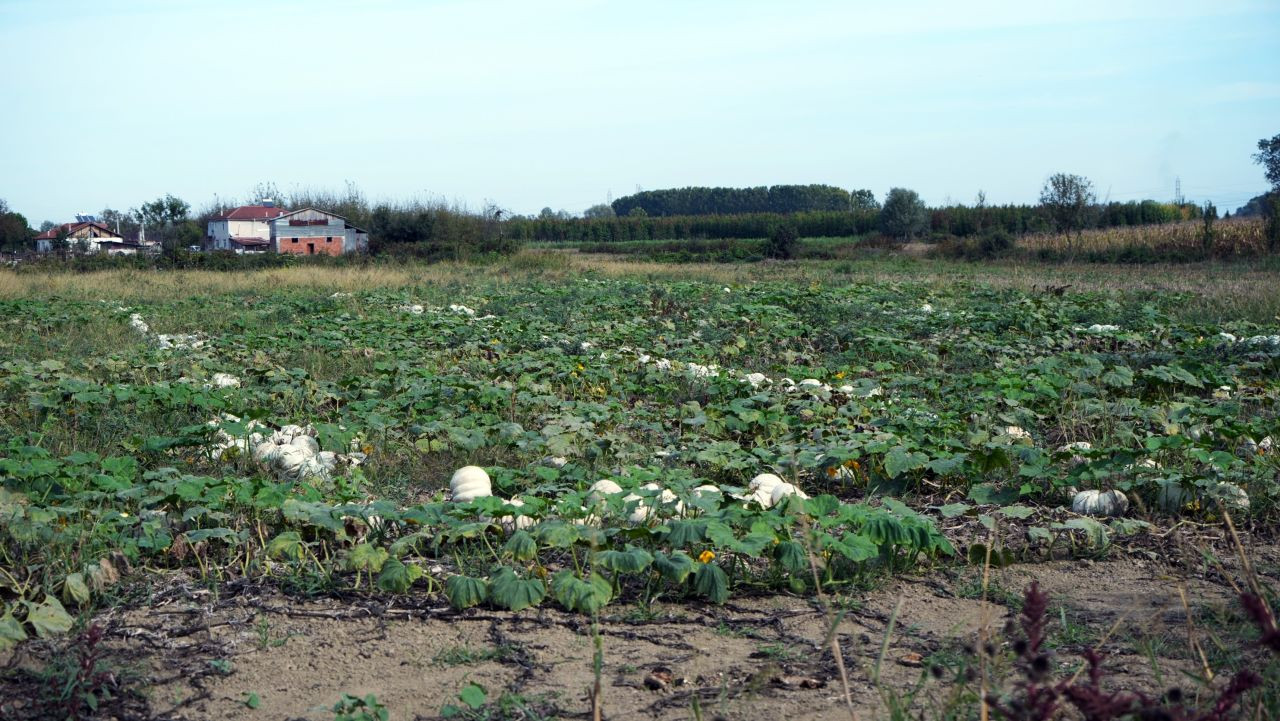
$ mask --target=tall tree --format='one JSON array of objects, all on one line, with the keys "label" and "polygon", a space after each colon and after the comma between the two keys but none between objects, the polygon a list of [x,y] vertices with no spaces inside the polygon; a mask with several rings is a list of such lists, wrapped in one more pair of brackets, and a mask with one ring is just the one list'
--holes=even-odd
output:
[{"label": "tall tree", "polygon": [[868,189],[858,189],[851,192],[851,209],[854,211],[872,211],[880,209],[880,205],[876,200],[873,192]]},{"label": "tall tree", "polygon": [[1280,133],[1269,139],[1260,139],[1257,145],[1259,152],[1252,156],[1255,162],[1263,166],[1265,177],[1272,185],[1274,190],[1280,190]]},{"label": "tall tree", "polygon": [[881,230],[885,235],[905,241],[921,233],[928,226],[928,214],[926,206],[915,191],[902,188],[892,188],[886,196],[880,215]]},{"label": "tall tree", "polygon": [[139,226],[138,218],[134,213],[116,210],[108,207],[101,210],[97,216],[98,220],[114,231],[119,232],[124,238],[136,238]]},{"label": "tall tree", "polygon": [[22,252],[30,250],[35,233],[31,230],[25,217],[19,213],[12,211],[4,200],[0,198],[0,250],[12,252]]},{"label": "tall tree", "polygon": [[611,218],[616,217],[615,211],[610,205],[601,203],[592,206],[586,209],[583,213],[583,217],[588,219],[605,218]]},{"label": "tall tree", "polygon": [[1074,256],[1075,247],[1088,224],[1097,199],[1091,181],[1080,175],[1057,173],[1047,179],[1041,189],[1040,202],[1042,208],[1058,231],[1067,234],[1069,255]]},{"label": "tall tree", "polygon": [[1265,230],[1269,251],[1274,252],[1280,251],[1280,134],[1268,139],[1258,140],[1259,153],[1253,155],[1254,161],[1263,166],[1265,178],[1273,185],[1271,191],[1261,196],[1261,212],[1266,221]]},{"label": "tall tree", "polygon": [[154,239],[159,240],[163,249],[176,261],[180,245],[188,240],[190,233],[184,229],[180,239],[178,230],[189,220],[190,207],[188,203],[170,194],[166,195],[151,202],[143,204],[136,212],[142,224],[150,231],[155,231]]}]

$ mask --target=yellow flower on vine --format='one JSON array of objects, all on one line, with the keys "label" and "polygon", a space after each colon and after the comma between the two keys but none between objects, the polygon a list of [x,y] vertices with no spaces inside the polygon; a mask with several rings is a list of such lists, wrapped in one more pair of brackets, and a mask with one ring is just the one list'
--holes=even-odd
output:
[{"label": "yellow flower on vine", "polygon": [[699,555],[698,559],[701,563],[706,564],[711,562],[715,558],[715,554],[709,550],[705,550]]}]

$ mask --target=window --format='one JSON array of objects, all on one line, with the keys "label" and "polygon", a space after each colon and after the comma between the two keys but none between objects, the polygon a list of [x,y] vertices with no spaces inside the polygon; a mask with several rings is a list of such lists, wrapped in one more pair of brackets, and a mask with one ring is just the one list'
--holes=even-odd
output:
[{"label": "window", "polygon": [[331,237],[326,237],[325,239],[325,243],[331,243],[333,240],[333,238]]},{"label": "window", "polygon": [[295,243],[295,244],[299,242],[299,238],[296,238],[296,237],[292,239],[292,242]]}]

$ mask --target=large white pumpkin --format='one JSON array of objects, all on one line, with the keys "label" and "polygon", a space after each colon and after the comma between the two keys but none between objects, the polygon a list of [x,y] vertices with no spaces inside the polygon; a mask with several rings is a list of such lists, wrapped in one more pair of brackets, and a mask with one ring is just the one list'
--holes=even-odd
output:
[{"label": "large white pumpkin", "polygon": [[802,499],[809,498],[806,494],[798,488],[792,484],[783,482],[774,486],[771,492],[771,504],[776,505],[781,502],[784,498],[794,495]]},{"label": "large white pumpkin", "polygon": [[625,496],[623,500],[624,504],[637,503],[636,507],[629,516],[628,519],[632,524],[640,524],[646,521],[650,513],[649,499],[644,498],[636,494],[632,493]]},{"label": "large white pumpkin", "polygon": [[1086,490],[1075,494],[1072,504],[1072,511],[1083,515],[1098,516],[1120,516],[1128,509],[1128,499],[1121,491],[1115,490],[1110,491]]},{"label": "large white pumpkin", "polygon": [[455,471],[450,482],[451,497],[454,502],[463,503],[482,497],[492,496],[492,488],[490,479],[485,469],[475,466],[466,466]]},{"label": "large white pumpkin", "polygon": [[749,490],[754,491],[760,490],[771,497],[774,487],[784,482],[778,475],[770,473],[762,473],[751,479],[748,486]]},{"label": "large white pumpkin", "polygon": [[593,484],[589,489],[590,493],[589,497],[597,503],[603,500],[605,496],[621,493],[623,489],[615,482],[609,479],[603,479]]},{"label": "large white pumpkin", "polygon": [[316,439],[308,435],[299,435],[294,437],[290,444],[295,447],[302,448],[313,455],[320,453],[319,445]]}]

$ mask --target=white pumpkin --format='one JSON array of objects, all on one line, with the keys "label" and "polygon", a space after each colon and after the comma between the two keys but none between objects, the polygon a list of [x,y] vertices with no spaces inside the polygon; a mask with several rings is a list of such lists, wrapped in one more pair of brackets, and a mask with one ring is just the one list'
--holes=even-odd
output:
[{"label": "white pumpkin", "polygon": [[274,466],[286,475],[296,476],[304,463],[313,456],[307,449],[291,445],[281,446],[275,457]]},{"label": "white pumpkin", "polygon": [[1271,436],[1267,436],[1260,441],[1256,441],[1251,438],[1246,438],[1243,443],[1243,449],[1246,455],[1250,456],[1258,454],[1265,454],[1271,451],[1273,446],[1273,440]]},{"label": "white pumpkin", "polygon": [[793,484],[783,482],[774,486],[771,492],[771,505],[776,505],[789,496],[795,496],[804,499],[809,497]]},{"label": "white pumpkin", "polygon": [[[685,506],[671,490],[662,488],[657,483],[649,483],[641,486],[641,490],[654,491],[661,491],[656,499],[656,504],[660,507],[673,507],[674,512],[678,514],[683,512]],[[655,504],[655,499],[652,497],[648,497],[645,502],[651,505]]]},{"label": "white pumpkin", "polygon": [[455,471],[450,482],[451,497],[454,502],[463,503],[482,497],[492,496],[492,487],[490,479],[486,471],[482,468],[475,466],[466,466]]},{"label": "white pumpkin", "polygon": [[753,491],[758,490],[762,490],[771,496],[774,487],[784,482],[779,476],[771,473],[761,473],[751,479],[748,485],[748,489]]},{"label": "white pumpkin", "polygon": [[1128,499],[1121,491],[1115,490],[1110,491],[1086,490],[1075,494],[1072,504],[1072,510],[1079,514],[1093,516],[1120,516],[1128,509]]},{"label": "white pumpkin", "polygon": [[645,522],[650,514],[650,507],[647,499],[633,493],[627,495],[623,498],[624,504],[638,503],[633,511],[628,515],[628,521],[634,524],[640,524]]},{"label": "white pumpkin", "polygon": [[1002,429],[1002,434],[1017,440],[1030,440],[1031,436],[1027,431],[1018,426],[1007,426]]},{"label": "white pumpkin", "polygon": [[256,462],[264,464],[272,464],[275,460],[279,453],[281,446],[269,441],[265,441],[256,445],[253,450],[253,457]]},{"label": "white pumpkin", "polygon": [[240,379],[232,375],[225,373],[219,372],[213,374],[211,378],[210,386],[216,388],[240,387],[241,383]]},{"label": "white pumpkin", "polygon": [[[535,524],[535,520],[530,516],[517,516],[507,515],[498,518],[498,522],[508,531],[527,529]],[[525,505],[523,501],[518,498],[513,498],[508,500],[504,500],[505,504],[519,508]]]},{"label": "white pumpkin", "polygon": [[707,484],[699,486],[693,489],[693,495],[698,498],[708,495],[714,495],[718,496],[723,495],[723,491],[716,486]]},{"label": "white pumpkin", "polygon": [[798,386],[804,388],[819,388],[823,385],[820,380],[812,378],[804,378],[798,384]]},{"label": "white pumpkin", "polygon": [[308,435],[300,435],[294,437],[290,445],[304,449],[313,455],[319,453],[319,445],[315,438]]},{"label": "white pumpkin", "polygon": [[597,501],[602,500],[604,496],[615,495],[613,494],[621,493],[623,489],[614,481],[607,479],[603,479],[593,484],[589,489],[591,498]]},{"label": "white pumpkin", "polygon": [[1220,500],[1221,504],[1229,511],[1247,511],[1250,506],[1250,501],[1246,492],[1237,485],[1225,482],[1219,482],[1212,491],[1211,495]]}]

